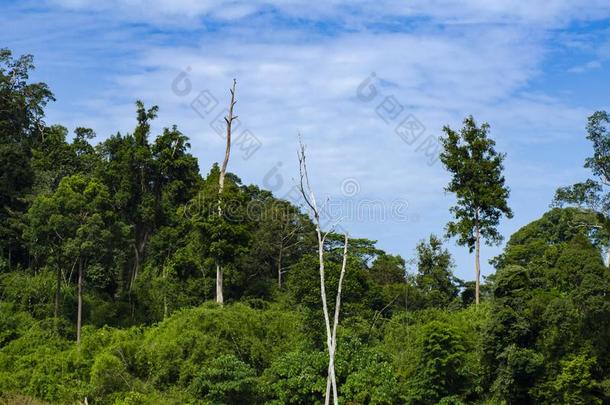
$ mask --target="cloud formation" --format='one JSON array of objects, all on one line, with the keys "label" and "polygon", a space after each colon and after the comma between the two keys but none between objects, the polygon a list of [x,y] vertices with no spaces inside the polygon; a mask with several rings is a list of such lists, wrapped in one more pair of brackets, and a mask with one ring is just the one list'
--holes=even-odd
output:
[{"label": "cloud formation", "polygon": [[[354,198],[400,199],[407,201],[417,223],[354,222],[345,225],[357,235],[379,239],[382,247],[409,257],[417,240],[442,231],[452,199],[443,192],[447,177],[439,163],[432,164],[420,142],[405,142],[395,128],[411,115],[425,128],[422,139],[439,137],[443,125],[459,126],[465,114],[490,123],[499,148],[507,153],[507,178],[515,196],[538,201],[515,207],[516,219],[501,228],[506,235],[544,211],[555,187],[583,175],[583,171],[566,169],[579,166],[587,146],[581,136],[583,123],[592,107],[543,82],[550,72],[582,69],[582,74],[604,68],[602,63],[596,64],[604,44],[588,49],[582,32],[573,32],[573,25],[594,24],[608,17],[610,5],[602,0],[582,3],[572,1],[524,2],[469,0],[458,4],[448,1],[340,1],[314,2],[301,0],[215,1],[125,1],[53,0],[42,6],[27,2],[9,9],[0,20],[13,28],[7,39],[8,45],[37,55],[41,77],[58,92],[59,101],[50,108],[49,119],[72,126],[83,125],[94,127],[101,139],[118,130],[127,132],[134,126],[133,103],[138,98],[161,107],[158,127],[176,123],[191,139],[203,172],[222,155],[223,141],[210,124],[212,116],[200,117],[191,105],[204,89],[224,106],[231,79],[238,78],[238,112],[244,129],[248,129],[261,143],[261,149],[247,159],[235,156],[229,167],[247,182],[267,186],[265,178],[274,167],[282,177],[282,186],[273,191],[280,195],[287,192],[296,173],[296,135],[300,132],[310,149],[313,179],[320,194],[342,199],[340,187],[345,179],[358,179],[360,192]],[[357,94],[359,85],[373,74],[379,96],[365,103]],[[171,90],[174,79],[185,71],[192,91],[181,95]],[[560,70],[550,62],[574,53],[594,55],[586,61],[568,59]],[[459,275],[468,279],[470,258],[458,249]],[[388,111],[390,100],[399,114],[392,120]],[[570,156],[558,159],[556,147]]]}]

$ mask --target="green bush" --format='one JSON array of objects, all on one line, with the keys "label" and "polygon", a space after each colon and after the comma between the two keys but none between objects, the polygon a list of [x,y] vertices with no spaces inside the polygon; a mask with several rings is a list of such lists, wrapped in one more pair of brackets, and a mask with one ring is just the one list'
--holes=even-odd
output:
[{"label": "green bush", "polygon": [[212,403],[235,404],[252,404],[257,402],[258,398],[256,390],[256,374],[253,368],[232,355],[223,355],[202,366],[201,370],[196,374],[189,388],[189,390],[195,397]]},{"label": "green bush", "polygon": [[90,381],[91,389],[96,396],[105,396],[111,393],[124,391],[128,389],[130,385],[129,380],[131,378],[127,372],[126,366],[121,359],[110,353],[101,353],[95,357],[90,373]]},{"label": "green bush", "polygon": [[322,352],[302,350],[298,350],[287,353],[276,360],[264,373],[263,380],[268,397],[278,404],[313,404],[322,403],[326,389],[328,360],[326,353]]}]

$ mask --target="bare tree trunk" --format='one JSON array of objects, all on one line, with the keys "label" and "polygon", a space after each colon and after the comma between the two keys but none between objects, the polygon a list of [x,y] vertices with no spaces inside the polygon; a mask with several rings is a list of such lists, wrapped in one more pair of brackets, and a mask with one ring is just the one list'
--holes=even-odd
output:
[{"label": "bare tree trunk", "polygon": [[134,263],[129,282],[129,290],[131,290],[135,281],[139,266],[140,266],[140,253],[139,251],[137,242],[135,242],[134,245]]},{"label": "bare tree trunk", "polygon": [[232,90],[230,88],[231,100],[229,105],[228,114],[225,118],[226,126],[226,144],[225,155],[221,169],[219,179],[219,194],[222,193],[224,185],[224,180],[230,156],[232,123],[236,116],[233,116],[234,107],[236,103],[235,98],[235,93],[236,81],[234,78]]},{"label": "bare tree trunk", "polygon": [[223,270],[219,263],[216,263],[216,302],[222,305],[224,303],[223,290]]},{"label": "bare tree trunk", "polygon": [[475,225],[475,278],[476,276],[475,285],[475,302],[478,307],[480,300],[480,231],[478,221]]},{"label": "bare tree trunk", "polygon": [[278,284],[278,288],[281,289],[282,287],[282,263],[283,247],[283,243],[281,243],[280,246],[277,263],[277,268]]},{"label": "bare tree trunk", "polygon": [[607,256],[606,259],[606,265],[609,269],[610,267],[610,246],[608,246],[606,256]]},{"label": "bare tree trunk", "polygon": [[140,237],[138,232],[136,232],[136,240],[134,243],[134,264],[131,276],[129,282],[129,290],[131,290],[135,282],[142,264],[144,257],[145,250],[148,238],[148,231],[145,231]]},{"label": "bare tree trunk", "polygon": [[163,277],[164,291],[163,295],[164,305],[164,312],[163,319],[167,318],[168,312],[167,293],[167,286],[166,271],[166,267],[164,262],[163,267]]},{"label": "bare tree trunk", "polygon": [[56,290],[55,294],[54,311],[54,317],[58,319],[59,313],[59,306],[61,295],[61,269],[58,267],[56,275]]},{"label": "bare tree trunk", "polygon": [[[232,89],[230,89],[231,99],[229,106],[227,117],[224,118],[227,126],[226,135],[226,144],[225,155],[219,177],[219,184],[218,213],[219,217],[222,217],[222,196],[226,171],[230,156],[232,123],[236,117],[233,114],[234,107],[236,103],[235,98],[235,93],[236,81],[234,78]],[[216,302],[222,305],[224,303],[223,290],[223,270],[218,260],[216,260]]]},{"label": "bare tree trunk", "polygon": [[[331,384],[334,377],[334,357],[331,355],[333,346],[329,315],[328,311],[327,298],[325,286],[325,276],[324,253],[324,242],[319,225],[316,225],[316,229],[319,243],[318,242],[319,260],[319,268],[320,282],[321,298],[326,329],[327,341],[327,348],[329,352],[329,377]],[[330,397],[327,392],[325,400],[325,404],[328,405]],[[319,222],[316,215],[317,224]],[[333,388],[333,394],[335,394],[334,387]]]},{"label": "bare tree trunk", "polygon": [[341,301],[342,285],[345,273],[347,261],[348,240],[348,236],[347,232],[344,236],[344,245],[342,266],[339,280],[338,289],[335,305],[334,321],[332,331],[332,352],[328,354],[332,360],[333,368],[329,367],[329,375],[327,379],[327,396],[329,395],[331,386],[333,391],[336,405],[338,400],[337,393],[336,377],[334,367],[334,363],[336,351],[336,332],[339,321],[339,317]]},{"label": "bare tree trunk", "polygon": [[83,260],[79,259],[78,281],[77,314],[77,344],[79,344],[81,340],[82,313],[82,301],[83,279],[83,271],[84,273],[83,264]]},{"label": "bare tree trunk", "polygon": [[301,148],[299,153],[300,173],[301,180],[300,185],[300,189],[301,193],[311,210],[314,217],[318,242],[318,249],[321,299],[327,339],[327,347],[329,355],[329,359],[327,383],[327,388],[325,398],[325,405],[330,405],[331,390],[332,390],[333,404],[338,405],[338,391],[336,382],[335,367],[336,339],[336,331],[339,320],[340,303],[342,288],[342,284],[345,272],[347,260],[348,237],[346,233],[343,255],[343,260],[335,305],[335,310],[333,324],[331,329],[326,293],[325,280],[324,243],[328,233],[322,234],[320,220],[320,216],[315,199],[315,195],[312,190],[309,181],[305,159],[305,152],[304,147],[301,143]]}]

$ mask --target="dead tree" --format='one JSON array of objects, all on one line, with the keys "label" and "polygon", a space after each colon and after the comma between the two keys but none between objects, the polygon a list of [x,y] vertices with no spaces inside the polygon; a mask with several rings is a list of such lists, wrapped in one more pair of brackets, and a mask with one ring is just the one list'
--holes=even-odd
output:
[{"label": "dead tree", "polygon": [[[219,177],[218,202],[218,213],[219,217],[222,217],[222,195],[224,188],[224,183],[226,171],[230,157],[232,122],[238,117],[233,115],[234,106],[236,105],[235,94],[236,81],[234,78],[232,87],[230,90],[231,97],[228,110],[228,114],[225,118],[226,126],[226,145],[225,154]],[[223,270],[220,262],[217,258],[216,263],[216,302],[222,305],[224,303],[223,290]]]},{"label": "dead tree", "polygon": [[325,405],[329,405],[332,389],[333,404],[338,405],[338,394],[335,371],[336,337],[336,332],[339,321],[339,317],[343,279],[346,269],[348,245],[348,237],[347,232],[344,236],[343,258],[336,299],[335,302],[335,309],[332,327],[331,326],[326,294],[325,277],[324,244],[330,231],[322,233],[321,227],[320,212],[317,205],[314,193],[310,185],[306,163],[305,148],[301,142],[298,154],[300,177],[300,191],[313,216],[318,243],[319,272],[320,276],[320,286],[322,307],[326,330],[327,343],[327,347],[329,358],[327,384],[327,388],[325,398]]}]

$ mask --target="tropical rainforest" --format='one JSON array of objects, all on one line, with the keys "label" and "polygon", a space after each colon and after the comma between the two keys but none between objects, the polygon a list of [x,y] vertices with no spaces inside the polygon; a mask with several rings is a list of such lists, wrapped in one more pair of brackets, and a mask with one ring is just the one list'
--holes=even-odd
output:
[{"label": "tropical rainforest", "polygon": [[[374,240],[349,237],[319,224],[312,195],[302,188],[306,204],[296,205],[254,185],[243,184],[236,173],[226,172],[226,162],[203,168],[191,153],[188,137],[174,125],[152,135],[151,122],[157,118],[158,107],[135,103],[133,131],[110,136],[95,144],[93,129],[77,128],[72,135],[64,126],[45,124],[45,107],[55,99],[48,85],[30,80],[34,60],[28,55],[17,57],[5,48],[0,54],[0,402],[36,404],[305,404],[328,403],[366,404],[610,404],[610,274],[607,257],[610,240],[610,118],[605,111],[592,112],[582,133],[592,144],[591,157],[584,162],[592,177],[574,185],[560,185],[547,213],[507,238],[503,252],[492,261],[495,273],[480,279],[479,250],[503,240],[496,227],[503,217],[510,218],[509,189],[502,173],[504,155],[496,150],[489,126],[467,116],[462,129],[443,128],[441,161],[452,179],[445,190],[457,197],[446,229],[430,230],[430,236],[413,247],[414,259],[410,260],[379,250]],[[450,238],[476,255],[472,282],[454,277],[455,264],[445,244]]]}]

